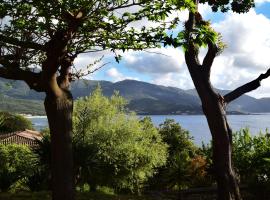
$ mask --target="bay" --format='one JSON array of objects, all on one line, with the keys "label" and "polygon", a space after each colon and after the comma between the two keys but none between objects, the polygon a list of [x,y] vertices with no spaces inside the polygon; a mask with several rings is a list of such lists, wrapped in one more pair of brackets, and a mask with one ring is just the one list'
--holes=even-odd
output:
[{"label": "bay", "polygon": [[[166,118],[173,119],[177,122],[179,122],[182,127],[190,132],[191,136],[194,138],[194,142],[198,145],[201,145],[202,142],[207,143],[211,140],[211,135],[207,123],[206,119],[204,115],[150,115],[151,118],[154,124],[157,126],[162,123],[163,123]],[[246,127],[249,128],[252,134],[255,135],[259,134],[260,131],[263,132],[270,128],[270,114],[254,114],[250,115],[228,115],[228,120],[231,127],[234,132]],[[40,130],[46,128],[48,124],[46,116],[31,116],[27,118],[29,118],[32,122],[35,129]],[[140,115],[139,118],[145,117]]]},{"label": "bay", "polygon": [[[194,141],[197,145],[201,145],[202,142],[207,143],[211,140],[211,136],[207,121],[204,115],[170,115],[166,116],[162,115],[152,115],[151,118],[154,124],[157,126],[162,123],[163,123],[166,118],[173,119],[181,125],[185,129],[189,131],[191,135],[194,139]],[[266,132],[266,130],[270,128],[270,114],[256,114],[252,115],[227,115],[229,124],[233,131],[238,131],[243,128],[249,128],[252,135],[257,135],[261,132]]]}]

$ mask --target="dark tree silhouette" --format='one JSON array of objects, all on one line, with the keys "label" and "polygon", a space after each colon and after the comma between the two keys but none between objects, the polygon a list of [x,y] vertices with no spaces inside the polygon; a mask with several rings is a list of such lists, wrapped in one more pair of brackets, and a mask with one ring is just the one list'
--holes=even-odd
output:
[{"label": "dark tree silhouette", "polygon": [[[53,191],[52,195],[54,200],[70,200],[74,199],[73,183],[72,144],[71,146],[72,123],[73,100],[72,95],[69,90],[69,85],[73,78],[80,77],[85,74],[91,73],[91,69],[72,71],[73,62],[79,54],[110,50],[115,53],[116,49],[124,50],[129,49],[140,50],[149,47],[154,47],[158,44],[153,39],[150,33],[163,33],[167,25],[165,24],[161,27],[146,29],[144,26],[140,31],[129,26],[130,23],[146,18],[161,20],[171,8],[165,1],[155,0],[132,0],[134,1],[124,0],[109,1],[105,0],[78,0],[70,1],[50,0],[46,1],[36,0],[20,0],[16,1],[2,0],[0,3],[0,77],[16,80],[21,80],[26,82],[30,88],[40,92],[46,92],[46,97],[44,103],[50,129],[52,149],[52,185]],[[134,10],[126,13],[125,9]],[[116,54],[116,60],[120,59]],[[179,6],[186,6],[183,3]]]},{"label": "dark tree silhouette", "polygon": [[[258,78],[242,86],[223,96],[215,91],[211,83],[210,78],[211,69],[215,58],[222,50],[224,46],[220,40],[220,36],[210,27],[210,23],[203,20],[196,7],[200,1],[196,1],[195,9],[189,13],[189,18],[185,25],[185,29],[180,39],[185,42],[179,44],[185,46],[185,57],[186,63],[196,89],[201,100],[203,111],[206,117],[212,135],[213,143],[213,154],[214,172],[216,177],[218,189],[218,200],[240,200],[241,198],[238,182],[236,178],[232,163],[231,155],[232,153],[232,131],[228,123],[226,115],[226,108],[227,104],[246,93],[256,89],[260,86],[260,81],[270,76],[270,68],[265,74],[261,74]],[[245,1],[233,1],[231,4],[231,10],[238,12],[246,12],[253,4],[245,4]],[[217,9],[221,7],[225,11],[230,8],[228,6],[229,1],[209,1],[208,3],[213,6],[213,9]],[[204,58],[201,64],[198,57],[199,52],[199,48],[204,44],[208,46],[208,50]],[[238,7],[234,7],[237,2],[239,3]]]}]

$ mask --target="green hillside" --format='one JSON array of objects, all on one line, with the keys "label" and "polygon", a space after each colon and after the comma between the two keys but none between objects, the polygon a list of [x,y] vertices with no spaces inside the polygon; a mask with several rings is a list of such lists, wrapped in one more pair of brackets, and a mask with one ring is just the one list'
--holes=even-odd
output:
[{"label": "green hillside", "polygon": [[[115,91],[119,91],[120,95],[126,98],[129,102],[127,108],[140,114],[202,114],[200,103],[196,90],[184,90],[173,87],[168,87],[132,80],[126,80],[114,83],[106,81],[86,80],[79,80],[72,83],[71,89],[74,99],[81,97],[87,96],[97,87],[98,83],[101,87],[105,96],[111,96]],[[44,114],[43,102],[45,95],[44,93],[38,93],[30,89],[24,82],[18,81],[12,81],[0,78],[0,85],[1,99],[0,110],[21,113],[40,115]],[[234,112],[247,113],[252,112],[257,113],[270,112],[270,98],[257,99],[244,94],[243,96],[229,104],[228,109],[230,113]],[[217,90],[220,94],[225,94],[230,91],[224,90]]]},{"label": "green hillside", "polygon": [[0,95],[0,110],[2,111],[6,111],[14,113],[20,113],[36,115],[45,115],[44,107],[43,105],[43,101],[39,100],[35,100],[19,99],[14,98],[5,96],[4,95]]}]

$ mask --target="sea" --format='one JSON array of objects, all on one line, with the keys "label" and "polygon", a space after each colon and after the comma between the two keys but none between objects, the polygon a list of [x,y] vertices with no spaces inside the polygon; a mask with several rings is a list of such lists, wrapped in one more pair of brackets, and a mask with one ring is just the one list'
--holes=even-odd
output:
[{"label": "sea", "polygon": [[[204,115],[148,115],[156,126],[159,126],[159,124],[163,123],[165,119],[173,119],[181,125],[185,129],[189,131],[194,140],[195,144],[200,145],[204,142],[205,144],[210,142],[211,138],[210,132],[207,123],[206,119]],[[228,120],[231,127],[234,131],[238,131],[244,128],[249,128],[252,135],[256,135],[260,133],[260,132],[264,133],[270,131],[270,113],[265,114],[261,114],[239,115],[228,115]],[[48,122],[46,116],[25,116],[32,121],[33,125],[36,130],[42,130],[48,126]],[[146,116],[138,115],[140,119]]]}]

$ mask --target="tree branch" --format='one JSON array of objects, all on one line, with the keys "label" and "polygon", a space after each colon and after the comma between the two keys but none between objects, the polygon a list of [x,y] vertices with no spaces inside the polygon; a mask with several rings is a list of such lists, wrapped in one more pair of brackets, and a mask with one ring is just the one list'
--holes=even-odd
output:
[{"label": "tree branch", "polygon": [[232,91],[224,96],[224,100],[227,104],[243,95],[244,94],[251,91],[256,89],[261,85],[260,82],[264,79],[268,78],[270,75],[270,67],[267,72],[263,74],[262,73],[259,77],[252,81],[248,83],[243,85]]},{"label": "tree branch", "polygon": [[63,89],[68,89],[70,85],[71,79],[71,72],[70,72],[72,64],[75,58],[76,57],[66,56],[61,61],[60,75],[57,78],[58,85]]},{"label": "tree branch", "polygon": [[216,44],[213,43],[209,41],[208,44],[208,50],[206,56],[204,58],[202,66],[206,69],[208,73],[210,73],[211,67],[216,56],[218,52],[218,48],[217,48]]},{"label": "tree branch", "polygon": [[41,86],[40,81],[41,73],[35,73],[30,71],[26,71],[19,68],[9,67],[11,68],[0,67],[0,77],[8,79],[17,80],[21,80],[26,82],[30,88],[31,89],[33,89],[39,92],[44,92],[44,88]]},{"label": "tree branch", "polygon": [[134,3],[126,4],[127,5],[122,4],[118,6],[108,8],[107,10],[110,11],[119,10],[117,9],[122,9],[134,6],[139,6],[143,4],[144,3],[138,2],[139,3],[132,2]]},{"label": "tree branch", "polygon": [[189,12],[189,18],[187,22],[185,24],[186,31],[188,32],[188,39],[187,37],[188,48],[185,52],[185,56],[186,62],[188,66],[199,66],[200,64],[200,62],[198,58],[198,51],[195,46],[192,40],[192,32],[195,25],[195,16],[193,12]]},{"label": "tree branch", "polygon": [[17,46],[25,48],[29,48],[32,49],[45,51],[45,46],[37,43],[31,42],[21,41],[16,38],[5,36],[1,34],[0,35],[0,40],[1,42],[6,43]]}]

